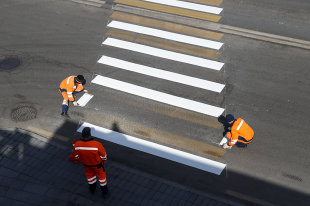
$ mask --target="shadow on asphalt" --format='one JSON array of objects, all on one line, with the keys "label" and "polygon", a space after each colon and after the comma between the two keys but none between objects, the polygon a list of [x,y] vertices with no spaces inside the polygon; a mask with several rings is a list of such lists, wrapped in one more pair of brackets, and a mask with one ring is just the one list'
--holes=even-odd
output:
[{"label": "shadow on asphalt", "polygon": [[[4,192],[13,199],[16,198],[12,190],[12,186],[17,191],[23,188],[27,190],[33,190],[38,196],[30,196],[32,201],[39,201],[40,195],[52,188],[46,188],[43,186],[32,186],[26,183],[33,176],[35,182],[53,185],[63,193],[74,192],[80,192],[81,195],[88,193],[87,185],[81,165],[77,165],[67,161],[68,157],[72,150],[72,144],[71,140],[65,143],[60,142],[56,137],[51,139],[45,143],[36,139],[42,140],[46,139],[37,135],[32,136],[29,132],[17,129],[13,130],[8,130],[0,129],[0,159],[1,179],[0,184]],[[292,205],[305,206],[309,205],[310,199],[309,195],[258,179],[240,174],[233,171],[225,171],[219,176],[148,154],[131,149],[107,141],[97,140],[102,142],[107,151],[109,160],[111,160],[170,181],[221,197],[248,205]],[[56,132],[56,134],[79,139],[80,135],[76,131],[79,125],[71,121],[66,121]],[[117,123],[113,123],[110,129],[121,132]],[[68,186],[68,180],[74,184],[79,186],[79,189]],[[304,181],[301,179],[295,178],[295,181]],[[56,146],[62,146],[61,150]],[[108,179],[111,174],[107,173]],[[73,202],[69,203],[74,205],[74,199]],[[57,150],[56,154],[53,150]]]}]

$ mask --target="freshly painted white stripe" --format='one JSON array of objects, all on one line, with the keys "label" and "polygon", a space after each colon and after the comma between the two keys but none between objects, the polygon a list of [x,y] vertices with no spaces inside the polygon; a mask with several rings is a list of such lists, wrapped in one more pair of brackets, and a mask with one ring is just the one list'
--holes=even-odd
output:
[{"label": "freshly painted white stripe", "polygon": [[219,144],[221,146],[228,142],[228,138],[226,136],[224,137],[223,138]]},{"label": "freshly painted white stripe", "polygon": [[102,44],[116,47],[133,51],[146,54],[155,56],[172,60],[190,64],[216,70],[221,70],[222,66],[223,68],[224,63],[219,62],[202,58],[179,53],[165,50],[144,45],[116,39],[108,37]]},{"label": "freshly painted white stripe", "polygon": [[224,109],[218,107],[205,104],[191,100],[179,97],[164,93],[138,86],[128,83],[102,76],[98,75],[91,82],[97,84],[107,87],[128,93],[160,102],[171,105],[189,110],[208,115],[216,117],[220,116],[223,113]]},{"label": "freshly painted white stripe", "polygon": [[98,150],[98,148],[88,147],[75,147],[75,150]]},{"label": "freshly painted white stripe", "polygon": [[108,24],[108,27],[110,27],[124,30],[138,33],[157,37],[175,41],[194,45],[213,49],[218,50],[222,47],[223,43],[215,41],[190,36],[166,31],[138,25],[113,20],[113,21]]},{"label": "freshly painted white stripe", "polygon": [[176,0],[141,0],[144,1],[150,2],[154,3],[167,5],[182,8],[189,9],[203,12],[208,13],[216,14],[220,14],[223,9],[218,7],[210,6],[199,4],[187,2]]},{"label": "freshly painted white stripe", "polygon": [[106,56],[102,56],[98,61],[98,63],[99,63],[111,66],[130,71],[150,76],[167,80],[187,85],[204,89],[220,93],[223,89],[225,85],[218,83],[205,80],[188,76],[171,72],[158,69],[138,64],[137,64],[122,60]]},{"label": "freshly painted white stripe", "polygon": [[144,152],[163,158],[196,168],[205,171],[220,175],[223,170],[226,166],[225,164],[195,155],[172,148],[155,143],[144,140],[124,134],[120,133],[85,122],[81,126],[77,131],[80,132],[82,131],[84,127],[90,127],[91,129],[92,136],[108,141],[124,146]]},{"label": "freshly painted white stripe", "polygon": [[89,93],[84,93],[84,94],[77,102],[79,106],[84,107],[90,100],[91,99],[92,99],[94,95],[88,94]]},{"label": "freshly painted white stripe", "polygon": [[241,127],[244,121],[243,119],[238,126],[236,130],[239,130]]}]

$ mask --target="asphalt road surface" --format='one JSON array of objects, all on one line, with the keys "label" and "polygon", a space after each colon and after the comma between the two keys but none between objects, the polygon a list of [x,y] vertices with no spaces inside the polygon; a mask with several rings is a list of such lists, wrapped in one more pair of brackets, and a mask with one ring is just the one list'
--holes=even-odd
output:
[{"label": "asphalt road surface", "polygon": [[[67,0],[48,1],[44,0],[2,0],[0,4],[0,61],[9,58],[18,58],[22,64],[13,70],[0,69],[0,128],[17,127],[34,131],[55,139],[70,148],[70,139],[77,135],[76,131],[81,122],[88,122],[123,133],[178,149],[226,164],[226,169],[219,176],[107,142],[105,146],[113,160],[203,191],[250,205],[307,205],[310,199],[309,156],[308,147],[310,143],[308,132],[310,111],[308,106],[310,54],[309,50],[293,47],[226,34],[219,40],[225,45],[218,52],[182,47],[181,53],[197,53],[192,56],[212,55],[209,59],[225,63],[224,67],[219,71],[203,68],[199,66],[144,54],[101,44],[108,36],[148,45],[155,42],[170,48],[181,48],[179,44],[158,41],[134,34],[111,33],[107,25],[113,18],[109,17],[115,12],[109,6],[101,8],[80,4]],[[309,3],[305,1],[258,1],[225,1],[219,6],[224,9],[222,18],[218,23],[309,41]],[[165,104],[91,83],[96,74],[165,93],[225,109],[224,114],[231,113],[246,120],[255,130],[255,138],[246,150],[235,148],[226,151],[217,146],[221,139],[222,128],[215,117]],[[108,56],[143,65],[223,84],[225,88],[219,93],[140,74],[97,63],[102,54]],[[62,99],[58,91],[59,82],[71,74],[83,74],[87,80],[86,88],[95,96],[85,107],[70,107],[71,120],[60,117]]]}]

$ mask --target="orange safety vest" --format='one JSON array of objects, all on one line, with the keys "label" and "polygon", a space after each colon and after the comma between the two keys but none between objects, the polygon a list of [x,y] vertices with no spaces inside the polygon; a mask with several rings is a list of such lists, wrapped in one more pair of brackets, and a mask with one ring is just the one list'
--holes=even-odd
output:
[{"label": "orange safety vest", "polygon": [[67,100],[68,98],[69,100],[70,101],[74,101],[73,92],[79,92],[83,90],[84,89],[84,85],[83,87],[82,83],[76,83],[75,80],[77,76],[70,76],[68,77],[62,81],[59,87],[60,92],[63,94],[65,91],[66,93],[67,94],[62,96]]},{"label": "orange safety vest", "polygon": [[[244,143],[248,143],[252,140],[254,136],[254,132],[252,128],[241,118],[238,118],[233,124],[231,128],[231,132],[229,132],[227,133],[227,137],[231,139],[230,140],[228,143],[229,146],[233,146],[234,145],[239,141]],[[239,139],[239,136],[245,139],[247,141],[245,142]]]},{"label": "orange safety vest", "polygon": [[75,158],[80,160],[84,165],[90,166],[94,166],[102,163],[102,161],[106,161],[107,159],[107,155],[105,149],[101,143],[92,139],[89,140],[85,140],[77,141],[74,146],[73,149],[73,154]]}]

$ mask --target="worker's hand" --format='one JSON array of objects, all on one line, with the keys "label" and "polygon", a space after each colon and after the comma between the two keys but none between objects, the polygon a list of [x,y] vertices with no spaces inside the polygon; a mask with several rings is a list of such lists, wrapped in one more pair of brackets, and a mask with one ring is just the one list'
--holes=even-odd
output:
[{"label": "worker's hand", "polygon": [[73,101],[73,105],[76,106],[78,106],[78,103],[75,101]]},{"label": "worker's hand", "polygon": [[88,93],[88,90],[84,90],[84,93]]},{"label": "worker's hand", "polygon": [[231,149],[232,147],[233,146],[229,146],[226,142],[223,146],[224,149]]}]

